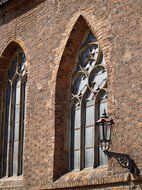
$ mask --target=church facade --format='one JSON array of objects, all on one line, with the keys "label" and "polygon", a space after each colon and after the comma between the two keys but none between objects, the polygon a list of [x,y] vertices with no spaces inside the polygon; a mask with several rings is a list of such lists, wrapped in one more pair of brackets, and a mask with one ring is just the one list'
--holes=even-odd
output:
[{"label": "church facade", "polygon": [[[0,189],[7,190],[29,190],[58,189],[115,190],[142,189],[142,75],[142,65],[141,61],[142,55],[142,0],[135,0],[32,0],[0,0]],[[114,121],[109,150],[103,151],[99,144],[105,141],[100,141],[99,131],[96,121],[106,115]]]}]

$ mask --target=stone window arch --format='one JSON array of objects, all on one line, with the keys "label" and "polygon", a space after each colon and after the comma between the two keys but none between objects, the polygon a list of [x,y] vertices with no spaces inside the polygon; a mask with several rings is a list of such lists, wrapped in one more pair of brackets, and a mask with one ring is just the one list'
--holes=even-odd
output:
[{"label": "stone window arch", "polygon": [[[26,92],[27,73],[26,64],[26,56],[24,52],[20,46],[16,42],[12,42],[6,49],[3,54],[1,62],[4,68],[2,76],[2,81],[0,85],[1,91],[0,107],[1,111],[0,113],[1,131],[0,129],[1,139],[0,137],[1,143],[0,151],[1,157],[0,161],[1,169],[1,177],[17,176],[23,174],[23,155],[24,133],[25,124]],[[2,67],[0,69],[2,72]]]},{"label": "stone window arch", "polygon": [[[54,181],[63,175],[68,172],[75,169],[74,165],[74,157],[73,144],[74,138],[78,139],[78,136],[84,136],[84,131],[86,127],[91,130],[91,126],[85,124],[86,118],[85,106],[88,110],[92,105],[94,109],[94,113],[93,128],[95,128],[95,122],[98,116],[99,118],[100,102],[100,95],[102,89],[106,91],[107,85],[107,80],[100,84],[100,90],[94,83],[94,75],[103,70],[107,73],[105,60],[100,45],[95,37],[91,31],[86,21],[83,16],[79,16],[71,31],[64,50],[61,59],[58,70],[56,80],[55,103],[55,136],[54,153],[53,176]],[[98,143],[94,142],[93,147],[93,160],[85,165],[84,158],[85,160],[85,149],[83,146],[82,137],[79,142],[77,142],[75,146],[76,154],[80,158],[75,162],[79,165],[76,169],[81,169],[91,167],[95,167],[106,164],[107,160],[100,161],[100,157],[99,157],[101,153],[98,146]],[[95,47],[98,52],[94,56],[95,61],[91,61],[93,55],[90,55],[89,59],[91,62],[84,65],[80,64],[81,55],[84,51],[84,54],[89,42],[91,47]],[[80,117],[76,123],[80,122],[81,124],[73,128],[72,120],[77,116],[73,113],[76,112]],[[83,101],[79,98],[81,91],[83,94]],[[88,149],[91,153],[91,145]],[[82,152],[81,154],[77,152],[78,151]],[[86,59],[85,54],[84,55],[84,59]],[[86,154],[87,157],[90,154]],[[97,137],[97,132],[95,134]],[[74,134],[76,130],[76,134]],[[78,86],[78,88],[75,87]]]}]

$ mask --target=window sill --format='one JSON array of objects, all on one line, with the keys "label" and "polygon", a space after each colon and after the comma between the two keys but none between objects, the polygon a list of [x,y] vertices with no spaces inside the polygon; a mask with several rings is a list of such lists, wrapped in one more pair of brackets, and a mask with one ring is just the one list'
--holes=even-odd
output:
[{"label": "window sill", "polygon": [[128,182],[129,178],[129,173],[125,173],[116,175],[113,175],[108,172],[108,166],[102,166],[95,168],[96,169],[90,168],[84,169],[80,171],[72,171],[64,175],[60,178],[54,182],[53,183],[50,187],[51,189],[62,188],[76,187],[87,186],[96,186],[100,185],[124,182]]},{"label": "window sill", "polygon": [[15,187],[19,187],[23,186],[23,176],[22,175],[20,176],[16,176],[8,177],[4,177],[0,179],[0,188],[5,187],[3,188]]}]

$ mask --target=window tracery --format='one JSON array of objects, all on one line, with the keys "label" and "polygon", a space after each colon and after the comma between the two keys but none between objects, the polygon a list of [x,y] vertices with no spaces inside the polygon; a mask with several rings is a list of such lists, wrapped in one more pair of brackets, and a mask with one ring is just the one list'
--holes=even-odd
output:
[{"label": "window tracery", "polygon": [[86,36],[87,36],[82,43],[77,56],[77,66],[72,78],[71,91],[71,151],[71,169],[81,169],[90,167],[94,167],[107,164],[107,160],[104,154],[98,146],[98,138],[97,131],[95,127],[95,123],[98,118],[102,116],[104,109],[107,110],[107,90],[106,92],[107,84],[107,73],[105,60],[99,44],[94,36],[90,30]]},{"label": "window tracery", "polygon": [[23,162],[23,150],[24,138],[25,116],[25,112],[26,90],[26,82],[27,78],[26,61],[26,57],[24,53],[21,49],[18,49],[15,53],[11,60],[9,64],[7,73],[4,81],[3,92],[3,102],[4,102],[2,110],[4,114],[2,116],[2,137],[1,156],[2,154],[1,163],[1,177],[3,177],[7,176],[7,177],[15,175],[17,176],[22,174]]}]

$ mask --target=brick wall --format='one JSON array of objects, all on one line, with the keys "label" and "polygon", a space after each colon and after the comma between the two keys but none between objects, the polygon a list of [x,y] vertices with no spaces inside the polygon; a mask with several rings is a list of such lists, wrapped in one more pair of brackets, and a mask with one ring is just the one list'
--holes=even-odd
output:
[{"label": "brick wall", "polygon": [[[5,189],[56,189],[76,187],[81,190],[89,185],[89,188],[102,189],[141,189],[141,175],[137,177],[128,174],[126,169],[121,168],[115,160],[111,159],[107,168],[105,168],[68,173],[68,149],[67,138],[68,120],[67,118],[69,85],[70,77],[72,72],[77,50],[86,30],[90,28],[97,38],[101,46],[106,60],[108,71],[109,113],[114,119],[115,123],[113,137],[112,151],[129,154],[133,158],[140,169],[142,168],[142,138],[141,134],[142,124],[142,69],[141,58],[142,36],[142,19],[141,14],[142,4],[142,0],[112,0],[108,1],[102,0],[30,0],[23,0],[19,1],[13,0],[9,4],[2,8],[4,15],[0,15],[0,70],[2,74],[4,64],[6,67],[8,58],[6,47],[13,49],[13,44],[17,43],[22,47],[26,54],[28,63],[28,85],[26,127],[24,154],[24,175],[19,177],[13,177],[0,180],[0,188]],[[0,74],[0,81],[4,77]]]}]

